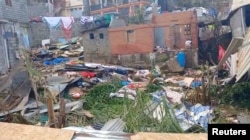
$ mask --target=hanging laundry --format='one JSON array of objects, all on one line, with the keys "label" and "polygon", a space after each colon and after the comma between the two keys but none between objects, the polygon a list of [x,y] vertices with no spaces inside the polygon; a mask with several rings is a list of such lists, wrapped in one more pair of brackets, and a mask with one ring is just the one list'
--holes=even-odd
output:
[{"label": "hanging laundry", "polygon": [[73,17],[61,17],[62,25],[63,23],[63,28],[67,29],[71,29],[73,23],[75,22]]},{"label": "hanging laundry", "polygon": [[63,26],[64,27],[62,27],[64,32],[64,36],[68,41],[71,37],[72,35],[72,31],[71,27],[72,29],[72,24],[75,22],[73,17],[61,17],[62,22]]},{"label": "hanging laundry", "polygon": [[82,16],[80,22],[80,23],[84,25],[85,23],[89,22],[93,22],[94,20],[93,16]]},{"label": "hanging laundry", "polygon": [[47,23],[48,24],[50,28],[58,28],[61,24],[61,17],[43,17],[43,21]]}]

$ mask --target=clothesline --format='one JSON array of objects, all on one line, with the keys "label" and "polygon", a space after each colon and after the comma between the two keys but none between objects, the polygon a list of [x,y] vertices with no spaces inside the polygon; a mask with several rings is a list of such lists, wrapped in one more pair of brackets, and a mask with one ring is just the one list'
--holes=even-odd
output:
[{"label": "clothesline", "polygon": [[[63,25],[63,28],[66,29],[70,29],[72,27],[73,23],[75,23],[76,22],[74,18],[75,17],[70,16],[72,17],[43,17],[43,22],[47,23],[48,24],[50,28],[54,29],[60,27],[60,25]],[[93,16],[83,16],[81,17],[79,22],[84,25],[84,24],[89,22],[93,22],[94,20]]]}]

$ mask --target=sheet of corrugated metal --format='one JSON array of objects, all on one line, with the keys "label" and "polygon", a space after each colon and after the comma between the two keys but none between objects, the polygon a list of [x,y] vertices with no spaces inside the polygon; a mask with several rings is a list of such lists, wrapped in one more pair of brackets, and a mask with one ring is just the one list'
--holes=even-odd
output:
[{"label": "sheet of corrugated metal", "polygon": [[238,53],[238,64],[237,71],[236,82],[238,82],[250,68],[250,29],[248,29],[248,31],[243,42],[242,47],[240,47],[240,49]]},{"label": "sheet of corrugated metal", "polygon": [[62,128],[65,130],[71,130],[75,131],[75,135],[73,139],[74,140],[129,140],[131,135],[131,134],[126,133],[117,131],[104,131],[92,130],[80,127],[75,127],[71,126],[71,127]]},{"label": "sheet of corrugated metal", "polygon": [[231,11],[233,11],[239,8],[250,4],[250,1],[248,0],[233,0],[232,3]]}]

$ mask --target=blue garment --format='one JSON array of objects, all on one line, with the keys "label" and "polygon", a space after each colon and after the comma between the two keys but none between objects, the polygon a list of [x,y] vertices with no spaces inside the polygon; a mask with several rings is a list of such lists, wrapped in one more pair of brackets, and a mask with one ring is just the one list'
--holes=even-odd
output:
[{"label": "blue garment", "polygon": [[192,89],[193,88],[199,87],[203,84],[202,83],[199,79],[198,81],[193,81],[191,84]]},{"label": "blue garment", "polygon": [[110,72],[114,72],[114,69],[112,68],[105,68],[104,71],[109,73]]},{"label": "blue garment", "polygon": [[209,11],[209,14],[214,17],[217,17],[218,13],[218,12],[215,8],[211,8]]},{"label": "blue garment", "polygon": [[115,70],[115,74],[116,73],[123,75],[128,75],[128,71],[123,69],[118,68],[118,69]]},{"label": "blue garment", "polygon": [[59,58],[56,58],[44,61],[44,65],[57,65],[61,63],[69,61],[69,58],[57,57]]}]

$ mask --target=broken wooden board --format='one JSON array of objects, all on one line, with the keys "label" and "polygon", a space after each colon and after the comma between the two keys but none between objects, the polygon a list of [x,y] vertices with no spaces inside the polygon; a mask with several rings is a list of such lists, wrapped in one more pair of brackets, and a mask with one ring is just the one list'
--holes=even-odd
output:
[{"label": "broken wooden board", "polygon": [[30,125],[25,125],[9,123],[0,123],[0,139],[3,140],[18,140],[16,139],[25,140],[67,140],[72,140],[72,139],[74,135],[74,131],[60,129],[56,129],[45,127],[36,126]]},{"label": "broken wooden board", "polygon": [[198,134],[199,133],[189,134],[181,134],[165,133],[138,133],[136,134],[132,136],[131,135],[131,140],[207,140],[208,138],[207,134],[206,133],[202,133]]}]

